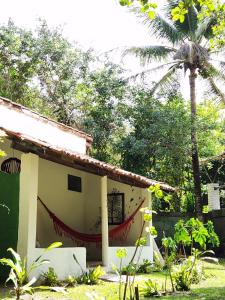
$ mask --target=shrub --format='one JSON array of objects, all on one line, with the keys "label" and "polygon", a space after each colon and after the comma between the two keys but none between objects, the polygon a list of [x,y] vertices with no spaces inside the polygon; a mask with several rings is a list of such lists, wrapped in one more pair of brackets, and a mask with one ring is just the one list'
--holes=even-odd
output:
[{"label": "shrub", "polygon": [[77,281],[75,277],[76,276],[72,276],[70,275],[64,280],[66,281],[64,281],[67,286],[70,287],[74,287],[76,285]]},{"label": "shrub", "polygon": [[144,282],[144,287],[143,285],[141,289],[141,293],[144,297],[161,296],[161,294],[159,290],[159,285],[157,281],[153,281],[150,279],[148,279],[148,280]]},{"label": "shrub", "polygon": [[54,269],[55,268],[49,267],[48,271],[43,273],[42,276],[42,284],[46,286],[57,286],[59,282],[58,279],[58,277]]},{"label": "shrub", "polygon": [[76,280],[78,284],[84,284],[91,285],[98,284],[99,280],[100,277],[105,274],[105,273],[101,266],[99,266],[93,269],[88,271],[89,272],[84,272],[81,276],[77,277]]},{"label": "shrub", "polygon": [[22,294],[33,294],[35,289],[33,286],[36,281],[36,279],[34,276],[27,284],[28,278],[31,272],[39,267],[44,264],[49,263],[49,261],[45,259],[43,259],[43,255],[47,252],[53,249],[61,246],[63,244],[60,242],[55,242],[43,250],[43,252],[36,260],[32,262],[29,268],[27,268],[27,263],[26,258],[22,260],[19,254],[16,252],[11,248],[7,249],[11,253],[12,259],[6,258],[4,258],[0,259],[0,263],[9,267],[10,267],[10,272],[6,282],[10,281],[12,282],[14,286],[14,290],[16,297],[17,300],[19,300]]},{"label": "shrub", "polygon": [[173,268],[172,276],[174,281],[176,290],[181,291],[189,291],[192,283],[198,284],[203,278],[204,277],[202,265],[200,262],[196,261],[196,259],[194,256],[190,256],[186,259],[180,264],[174,267]]}]

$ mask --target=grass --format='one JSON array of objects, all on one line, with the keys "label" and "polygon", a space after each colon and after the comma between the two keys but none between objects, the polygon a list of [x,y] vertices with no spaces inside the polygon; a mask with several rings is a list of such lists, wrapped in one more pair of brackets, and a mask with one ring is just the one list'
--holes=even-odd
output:
[{"label": "grass", "polygon": [[[220,300],[225,299],[225,262],[221,262],[219,265],[213,264],[205,263],[205,270],[207,278],[197,285],[192,285],[192,290],[190,294],[182,295],[173,295],[162,297],[162,299],[168,299],[183,300],[188,299],[195,300],[193,299],[206,300],[212,300],[216,299]],[[114,283],[109,283],[101,281],[99,285],[92,286],[82,285],[77,286],[73,288],[68,288],[68,293],[64,295],[60,293],[57,293],[45,291],[36,293],[34,299],[39,300],[52,300],[56,299],[67,300],[89,300],[87,293],[91,293],[96,292],[100,297],[104,297],[108,300],[118,300],[118,284]],[[165,274],[164,272],[157,272],[147,275],[139,275],[144,280],[147,278],[151,278],[152,280],[156,280],[161,284],[164,282]],[[14,297],[9,295],[9,290],[0,289],[0,299],[8,300]]]}]

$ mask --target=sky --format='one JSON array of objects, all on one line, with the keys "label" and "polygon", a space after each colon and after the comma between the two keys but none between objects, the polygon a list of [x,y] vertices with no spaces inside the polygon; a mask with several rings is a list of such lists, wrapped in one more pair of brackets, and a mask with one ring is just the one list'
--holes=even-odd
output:
[{"label": "sky", "polygon": [[40,17],[46,19],[50,26],[64,25],[64,33],[70,40],[77,41],[86,48],[92,47],[99,51],[106,51],[117,47],[137,45],[144,45],[149,41],[150,37],[146,28],[138,22],[137,18],[125,8],[120,6],[117,0],[37,0],[8,0],[6,1],[0,0],[1,6],[1,22],[6,22],[10,17],[19,25],[35,28],[36,20]]},{"label": "sky", "polygon": [[[29,28],[34,29],[37,24],[38,17],[45,19],[50,27],[54,27],[60,25],[64,28],[63,32],[65,37],[72,41],[78,42],[84,49],[93,48],[98,55],[116,48],[122,49],[124,47],[149,45],[150,44],[157,44],[157,40],[151,36],[146,27],[140,23],[140,20],[125,7],[120,6],[117,0],[36,0],[0,0],[1,10],[1,23],[6,23],[10,17],[17,25]],[[124,67],[133,73],[137,73],[141,70],[139,61],[133,57],[128,57],[123,60]],[[184,96],[188,98],[187,77],[182,85],[183,85]],[[121,63],[121,56],[115,52],[112,58],[116,63]],[[163,4],[164,0],[158,0],[157,2],[160,8]],[[162,74],[154,74],[154,79],[160,78]]]}]

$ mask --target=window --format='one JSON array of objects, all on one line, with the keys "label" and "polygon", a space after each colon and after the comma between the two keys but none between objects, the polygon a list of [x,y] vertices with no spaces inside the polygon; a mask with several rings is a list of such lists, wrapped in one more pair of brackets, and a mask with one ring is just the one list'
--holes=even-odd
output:
[{"label": "window", "polygon": [[72,175],[68,175],[68,190],[72,191],[81,192],[82,190],[81,181],[81,177],[74,176]]},{"label": "window", "polygon": [[110,193],[112,194],[108,194],[108,224],[111,225],[116,225],[120,224],[124,222],[124,193]]}]

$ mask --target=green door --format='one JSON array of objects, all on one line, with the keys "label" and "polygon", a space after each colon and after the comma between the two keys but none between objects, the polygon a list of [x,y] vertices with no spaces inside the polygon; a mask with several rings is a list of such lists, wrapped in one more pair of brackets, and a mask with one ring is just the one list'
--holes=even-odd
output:
[{"label": "green door", "polygon": [[[17,245],[18,233],[18,228],[19,206],[19,174],[9,174],[0,172],[0,258],[5,257],[10,257],[6,250],[10,247],[16,250]],[[5,267],[0,266],[0,279],[1,281],[5,279],[8,271]]]}]

